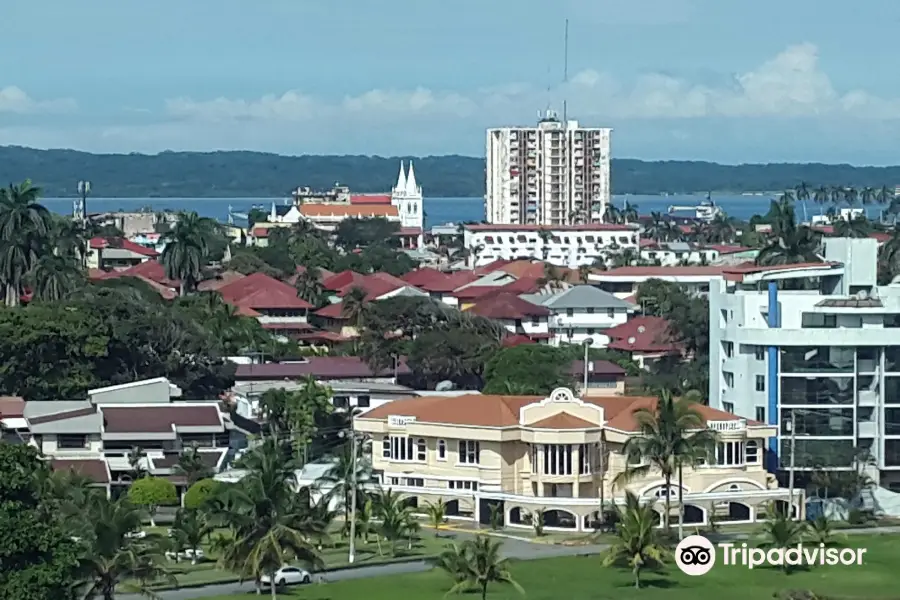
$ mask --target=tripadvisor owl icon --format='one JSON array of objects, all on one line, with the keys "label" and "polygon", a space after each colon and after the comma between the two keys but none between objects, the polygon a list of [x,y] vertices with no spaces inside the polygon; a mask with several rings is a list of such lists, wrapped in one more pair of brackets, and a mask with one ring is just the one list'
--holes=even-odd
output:
[{"label": "tripadvisor owl icon", "polygon": [[692,535],[683,539],[677,546],[675,552],[675,561],[680,570],[690,576],[699,576],[707,573],[714,567],[716,560],[715,546],[706,538],[698,535]]}]

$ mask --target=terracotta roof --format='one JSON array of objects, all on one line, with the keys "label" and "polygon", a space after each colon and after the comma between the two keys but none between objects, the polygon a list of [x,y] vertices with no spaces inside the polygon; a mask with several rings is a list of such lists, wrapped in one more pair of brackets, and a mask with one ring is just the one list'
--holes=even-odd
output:
[{"label": "terracotta roof", "polygon": [[105,406],[100,409],[104,419],[104,431],[108,433],[171,433],[173,425],[177,427],[222,427],[221,419],[218,406],[214,404],[194,405],[164,404],[157,406]]},{"label": "terracotta roof", "polygon": [[257,238],[267,238],[269,235],[270,228],[262,227],[256,227],[251,230],[251,235]]},{"label": "terracotta roof", "polygon": [[[257,365],[237,365],[235,377],[243,380],[253,379],[262,380],[279,379],[299,379],[310,375],[320,379],[363,378],[378,377],[393,377],[394,369],[390,367],[374,373],[365,361],[357,357],[330,357],[309,357],[303,362],[268,363]],[[401,358],[398,365],[397,373],[401,375],[410,374],[405,358]]]},{"label": "terracotta roof", "polygon": [[19,418],[23,417],[25,402],[22,397],[14,396],[0,396],[0,418]]},{"label": "terracotta roof", "polygon": [[350,205],[368,205],[377,204],[390,205],[392,201],[392,196],[388,194],[358,194],[350,196]]},{"label": "terracotta roof", "polygon": [[313,313],[315,315],[321,317],[333,319],[343,319],[347,318],[343,314],[343,302],[336,302],[338,303],[333,303],[318,310]]},{"label": "terracotta roof", "polygon": [[225,270],[214,278],[205,280],[199,283],[197,287],[198,291],[206,291],[217,290],[226,285],[245,277],[245,275],[236,271],[230,270]]},{"label": "terracotta roof", "polygon": [[97,280],[101,280],[115,276],[115,272],[110,272],[99,269],[91,268],[88,271],[88,278],[95,281]]},{"label": "terracotta roof", "polygon": [[512,293],[500,293],[478,301],[473,307],[469,308],[467,312],[491,319],[522,319],[528,317],[550,316],[552,312],[546,307],[533,304],[522,299]]},{"label": "terracotta roof", "polygon": [[514,260],[498,259],[486,265],[477,268],[473,271],[476,275],[481,276],[494,272],[500,269],[501,267],[515,262]]},{"label": "terracotta roof", "polygon": [[237,306],[236,314],[243,316],[252,317],[258,317],[262,314],[247,306]]},{"label": "terracotta roof", "polygon": [[603,277],[667,277],[690,276],[722,276],[729,267],[725,266],[628,266],[611,269],[597,274]]},{"label": "terracotta roof", "polygon": [[425,286],[434,281],[443,281],[448,276],[444,272],[428,267],[425,267],[412,270],[399,278],[411,285],[425,289]]},{"label": "terracotta roof", "polygon": [[501,342],[501,346],[506,347],[514,347],[519,345],[528,344],[532,344],[536,342],[528,336],[519,334],[516,334],[505,337]]},{"label": "terracotta roof", "polygon": [[602,331],[611,339],[608,348],[632,352],[677,352],[682,348],[675,340],[668,321],[662,317],[648,316],[639,316],[631,319],[623,324]]},{"label": "terracotta roof", "polygon": [[531,428],[552,429],[595,429],[600,427],[598,425],[565,412],[561,412],[527,426]]},{"label": "terracotta roof", "polygon": [[56,471],[71,471],[88,478],[95,483],[107,484],[110,480],[110,476],[107,464],[104,460],[98,459],[54,459],[50,461],[51,470]]},{"label": "terracotta roof", "polygon": [[109,275],[110,278],[115,277],[128,276],[143,277],[172,288],[176,288],[180,285],[177,281],[169,280],[165,274],[165,268],[157,260],[149,260],[124,270]]},{"label": "terracotta roof", "polygon": [[353,281],[342,288],[338,291],[338,295],[342,297],[349,293],[352,289],[357,287],[362,289],[367,293],[366,298],[367,301],[375,300],[388,293],[404,287],[412,287],[406,281],[387,273],[378,272],[363,277],[362,279]]},{"label": "terracotta roof", "polygon": [[467,284],[477,280],[480,277],[472,271],[464,270],[451,273],[446,273],[428,268],[422,268],[409,273],[401,278],[406,282],[424,291],[439,293],[448,293],[458,289]]},{"label": "terracotta roof", "polygon": [[[393,415],[415,417],[418,422],[481,427],[519,427],[520,410],[525,406],[542,401],[545,397],[535,396],[473,395],[451,396],[427,396],[396,400],[379,406],[356,418],[362,420],[384,420]],[[602,407],[608,428],[629,432],[639,431],[633,412],[642,409],[654,410],[657,400],[653,397],[612,396],[588,397],[580,399],[586,403]],[[740,417],[703,405],[696,404],[695,408],[705,420],[734,420]],[[763,424],[748,420],[748,425],[758,426]]]},{"label": "terracotta roof", "polygon": [[307,203],[300,206],[300,214],[307,217],[366,218],[377,217],[397,217],[399,214],[397,207],[389,204],[385,205],[381,204],[345,204],[323,203]]},{"label": "terracotta roof", "polygon": [[623,224],[605,224],[591,224],[560,226],[528,225],[520,224],[474,224],[464,225],[465,229],[472,231],[538,231],[545,230],[549,232],[564,231],[628,231],[630,232],[638,230],[636,225]]},{"label": "terracotta roof", "polygon": [[100,250],[110,248],[127,250],[139,255],[147,257],[156,257],[160,254],[155,250],[141,245],[124,238],[110,238],[94,237],[89,240],[90,249]]},{"label": "terracotta roof", "polygon": [[749,263],[725,268],[724,273],[725,278],[731,281],[741,281],[743,276],[776,271],[795,271],[809,269],[825,269],[842,266],[842,263],[832,262],[820,262],[818,263],[800,263],[784,265],[773,265],[765,266]]},{"label": "terracotta roof", "polygon": [[334,291],[338,291],[352,283],[362,283],[365,279],[366,276],[349,270],[346,270],[339,273],[328,276],[323,278],[322,283],[323,287],[327,290]]},{"label": "terracotta roof", "polygon": [[135,278],[144,281],[147,285],[155,290],[166,300],[171,300],[178,297],[178,293],[173,288],[144,276],[139,275],[133,277]]},{"label": "terracotta roof", "polygon": [[236,280],[219,288],[219,292],[227,302],[240,306],[247,306],[255,310],[274,309],[309,309],[313,306],[297,296],[297,291],[290,285],[262,273],[255,273]]}]

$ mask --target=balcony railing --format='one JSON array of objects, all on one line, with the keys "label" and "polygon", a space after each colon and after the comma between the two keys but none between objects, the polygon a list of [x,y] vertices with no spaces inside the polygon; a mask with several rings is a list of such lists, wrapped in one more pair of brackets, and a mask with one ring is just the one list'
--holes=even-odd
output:
[{"label": "balcony railing", "polygon": [[742,419],[736,419],[738,420],[718,421],[708,421],[707,426],[714,431],[718,431],[722,432],[729,431],[742,431],[746,429],[747,425],[746,420]]}]

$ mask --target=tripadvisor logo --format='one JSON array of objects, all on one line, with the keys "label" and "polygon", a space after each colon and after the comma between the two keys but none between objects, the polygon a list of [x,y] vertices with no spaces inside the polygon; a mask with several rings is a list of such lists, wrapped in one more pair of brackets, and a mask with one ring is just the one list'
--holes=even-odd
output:
[{"label": "tripadvisor logo", "polygon": [[[744,566],[749,569],[761,566],[812,566],[861,565],[867,550],[858,548],[827,548],[824,544],[810,545],[799,544],[786,548],[771,548],[767,549],[751,547],[747,544],[721,543],[716,546],[705,537],[697,535],[685,537],[677,546],[675,552],[675,561],[680,570],[689,576],[699,576],[708,573],[720,558],[724,566]],[[722,557],[716,557],[720,551]]]}]

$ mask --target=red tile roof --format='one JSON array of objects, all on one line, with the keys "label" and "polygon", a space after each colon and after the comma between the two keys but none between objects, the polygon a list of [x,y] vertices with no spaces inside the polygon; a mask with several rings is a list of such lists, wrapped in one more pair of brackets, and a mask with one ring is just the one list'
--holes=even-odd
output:
[{"label": "red tile roof", "polygon": [[338,303],[333,303],[318,310],[313,313],[317,316],[332,319],[345,319],[343,312],[343,302],[336,302]]},{"label": "red tile roof", "polygon": [[173,427],[223,427],[218,406],[214,404],[195,405],[164,404],[157,406],[105,406],[100,409],[104,419],[104,431],[108,433],[168,433],[173,431]]},{"label": "red tile roof", "polygon": [[94,237],[89,240],[90,249],[100,250],[108,248],[113,248],[127,250],[139,255],[147,257],[156,257],[160,254],[155,250],[141,245],[124,238],[110,238]]},{"label": "red tile roof", "polygon": [[407,274],[402,279],[411,285],[425,291],[437,293],[448,293],[458,289],[463,286],[477,280],[480,277],[472,271],[466,270],[447,273],[428,268],[421,268]]},{"label": "red tile roof", "polygon": [[496,271],[502,267],[509,264],[515,262],[514,260],[498,259],[486,265],[474,269],[474,273],[479,276],[483,276]]},{"label": "red tile roof", "polygon": [[681,347],[675,340],[668,321],[664,318],[652,316],[642,316],[631,319],[625,323],[602,331],[611,339],[608,348],[632,352],[651,353],[671,353],[680,351]]},{"label": "red tile roof", "polygon": [[600,427],[598,425],[565,412],[560,412],[539,421],[529,424],[530,428],[563,430],[566,429],[595,429]]},{"label": "red tile roof", "polygon": [[172,288],[174,289],[179,287],[179,282],[168,279],[165,274],[165,268],[156,260],[149,260],[124,270],[109,274],[108,278],[123,276],[128,276],[143,277]]},{"label": "red tile roof", "polygon": [[387,194],[359,194],[350,196],[350,204],[353,205],[382,204],[390,205],[392,201],[391,195]]},{"label": "red tile roof", "polygon": [[[608,375],[617,377],[626,375],[626,371],[617,365],[607,360],[594,360],[589,363],[590,367],[588,373],[590,377],[591,374],[602,375]],[[584,369],[584,360],[575,360],[571,365],[569,369],[570,374],[583,377]]]},{"label": "red tile roof", "polygon": [[106,484],[110,483],[110,474],[106,461],[99,459],[53,459],[50,463],[52,471],[70,471],[82,476],[86,477],[95,483]]},{"label": "red tile roof", "polygon": [[514,347],[520,345],[529,344],[533,344],[536,342],[529,337],[525,335],[518,334],[514,334],[506,337],[500,342],[503,347]]},{"label": "red tile roof", "polygon": [[346,295],[354,288],[361,288],[367,293],[366,298],[367,301],[375,300],[386,294],[404,287],[410,287],[410,285],[404,280],[387,273],[378,272],[365,276],[360,280],[353,281],[342,288],[338,291],[338,295],[342,297]]},{"label": "red tile roof", "polygon": [[[377,407],[357,417],[357,419],[382,421],[393,415],[414,416],[418,422],[481,427],[516,427],[520,425],[520,412],[523,407],[542,401],[544,397],[528,396],[474,395],[450,396],[430,396],[396,400]],[[604,417],[607,421],[606,427],[626,432],[636,432],[640,430],[633,414],[640,409],[654,410],[658,399],[650,397],[611,396],[588,396],[580,399],[586,403],[604,408]],[[731,414],[703,405],[692,405],[706,421],[729,421],[741,418]],[[757,421],[747,421],[749,426],[761,426]],[[557,419],[552,423],[563,423]],[[550,415],[545,421],[555,417]],[[539,421],[531,426],[543,423]],[[565,414],[564,409],[558,414]]]},{"label": "red tile roof", "polygon": [[257,238],[267,238],[269,235],[270,228],[264,227],[257,227],[252,229],[251,235]]},{"label": "red tile roof", "polygon": [[468,312],[487,318],[496,319],[508,319],[513,320],[531,317],[549,316],[553,313],[546,307],[533,304],[522,299],[513,293],[500,293],[478,301],[473,307],[469,308]]},{"label": "red tile roof", "polygon": [[397,207],[390,204],[358,204],[314,203],[304,203],[299,208],[301,215],[308,217],[356,218],[395,217],[399,215]]},{"label": "red tile roof", "polygon": [[346,270],[339,273],[323,278],[322,285],[326,290],[337,291],[352,283],[362,283],[365,279],[365,275],[360,274],[350,270]]},{"label": "red tile roof", "polygon": [[[235,377],[239,380],[268,380],[295,379],[303,378],[310,375],[320,379],[328,379],[386,377],[393,377],[394,369],[390,367],[374,373],[366,362],[357,357],[339,357],[309,357],[303,362],[277,363],[270,363],[254,365],[237,365]],[[411,373],[405,358],[401,358],[398,365],[397,372],[400,376]]]},{"label": "red tile roof", "polygon": [[258,311],[268,309],[309,309],[313,306],[298,296],[296,290],[285,282],[280,281],[262,273],[254,273],[221,287],[218,291],[227,302],[239,306],[246,306]]},{"label": "red tile roof", "polygon": [[226,285],[245,277],[245,275],[236,271],[226,270],[216,276],[215,278],[202,281],[198,284],[197,289],[200,291],[217,290]]}]

